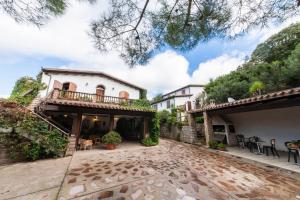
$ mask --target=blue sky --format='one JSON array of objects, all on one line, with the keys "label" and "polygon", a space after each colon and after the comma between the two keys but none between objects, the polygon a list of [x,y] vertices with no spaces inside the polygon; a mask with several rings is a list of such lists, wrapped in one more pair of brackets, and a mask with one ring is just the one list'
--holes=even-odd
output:
[{"label": "blue sky", "polygon": [[191,83],[206,84],[210,78],[215,78],[223,74],[228,73],[244,62],[245,56],[250,55],[256,45],[289,24],[299,20],[293,19],[278,26],[271,26],[265,29],[252,30],[248,33],[234,40],[217,39],[213,39],[208,42],[199,44],[196,48],[191,51],[185,53],[177,52],[171,49],[167,49],[157,54],[150,60],[149,64],[131,69],[119,58],[116,52],[105,54],[99,53],[93,46],[91,38],[87,35],[90,21],[96,17],[98,12],[97,7],[89,4],[83,4],[76,2],[70,6],[66,14],[59,18],[53,19],[41,29],[28,24],[18,24],[4,13],[0,14],[0,27],[5,31],[0,31],[0,97],[4,97],[10,94],[16,80],[23,76],[35,76],[40,71],[41,67],[57,67],[85,69],[103,71],[141,86],[149,90],[149,97],[159,93],[163,93]]}]

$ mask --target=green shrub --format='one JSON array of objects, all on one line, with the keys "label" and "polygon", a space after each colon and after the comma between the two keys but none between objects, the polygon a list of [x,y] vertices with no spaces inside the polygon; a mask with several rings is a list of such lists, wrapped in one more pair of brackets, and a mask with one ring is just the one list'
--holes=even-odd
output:
[{"label": "green shrub", "polygon": [[226,145],[222,143],[218,143],[220,144],[217,144],[217,148],[222,150],[226,148]]},{"label": "green shrub", "polygon": [[142,144],[149,147],[150,146],[154,146],[158,145],[158,141],[154,142],[156,141],[153,141],[151,137],[147,137],[149,138],[146,138],[142,140]]},{"label": "green shrub", "polygon": [[250,94],[255,95],[261,95],[262,91],[263,88],[264,90],[264,84],[260,81],[256,81],[254,82],[253,82],[249,89]]},{"label": "green shrub", "polygon": [[106,134],[102,137],[102,142],[105,144],[118,144],[122,142],[122,138],[121,138],[120,134],[114,131],[112,131]]},{"label": "green shrub", "polygon": [[195,120],[195,122],[199,124],[203,124],[204,122],[204,118],[202,117],[196,117]]},{"label": "green shrub", "polygon": [[209,141],[209,148],[216,149],[218,148],[218,142],[216,141]]},{"label": "green shrub", "polygon": [[168,110],[163,110],[159,112],[158,111],[159,120],[160,118],[160,123],[163,124],[167,123],[170,113]]},{"label": "green shrub", "polygon": [[131,105],[133,107],[145,109],[151,109],[151,105],[149,101],[146,99],[136,99],[135,101],[134,99]]},{"label": "green shrub", "polygon": [[63,155],[66,149],[68,142],[66,138],[62,137],[59,131],[55,129],[51,130],[48,129],[48,124],[36,116],[31,113],[21,109],[18,109],[18,105],[12,102],[8,101],[0,101],[0,128],[8,128],[12,129],[9,132],[0,134],[0,142],[4,144],[8,148],[11,159],[18,160],[25,158],[29,160],[35,160],[43,158],[54,157],[58,157]]},{"label": "green shrub", "polygon": [[155,115],[151,122],[151,126],[150,126],[151,128],[150,137],[154,143],[158,143],[159,142],[160,130],[160,121],[158,113],[155,113]]}]

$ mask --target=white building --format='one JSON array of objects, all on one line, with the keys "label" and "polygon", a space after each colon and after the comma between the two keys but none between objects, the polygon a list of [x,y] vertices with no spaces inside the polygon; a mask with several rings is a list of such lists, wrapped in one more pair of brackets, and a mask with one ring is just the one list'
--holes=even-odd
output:
[{"label": "white building", "polygon": [[90,71],[72,70],[68,69],[46,68],[42,68],[42,81],[47,87],[39,93],[41,98],[45,97],[55,89],[65,90],[67,91],[84,93],[95,94],[102,96],[120,97],[130,99],[139,99],[141,94],[144,89],[135,85],[101,72]]},{"label": "white building", "polygon": [[195,100],[199,94],[201,94],[203,91],[204,86],[202,85],[195,84],[191,84],[189,85],[188,85],[168,93],[162,96],[162,100],[156,101],[155,101],[151,103],[152,107],[158,111],[166,110],[170,111],[172,107],[177,107],[182,106],[186,110],[190,110],[195,108]]}]

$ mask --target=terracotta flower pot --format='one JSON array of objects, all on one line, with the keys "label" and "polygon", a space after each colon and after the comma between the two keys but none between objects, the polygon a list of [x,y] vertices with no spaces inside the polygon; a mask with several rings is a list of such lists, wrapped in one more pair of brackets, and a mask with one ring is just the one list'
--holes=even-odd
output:
[{"label": "terracotta flower pot", "polygon": [[116,145],[114,144],[106,144],[106,149],[108,150],[112,150],[116,149]]}]

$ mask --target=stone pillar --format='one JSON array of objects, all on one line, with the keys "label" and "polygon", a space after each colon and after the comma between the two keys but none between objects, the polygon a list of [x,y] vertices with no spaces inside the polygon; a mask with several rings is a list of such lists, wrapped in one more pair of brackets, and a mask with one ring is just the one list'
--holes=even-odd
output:
[{"label": "stone pillar", "polygon": [[204,121],[204,128],[206,141],[206,145],[208,146],[210,141],[214,140],[213,139],[213,132],[212,119],[207,112],[208,111],[204,111],[203,113]]},{"label": "stone pillar", "polygon": [[143,128],[143,139],[147,138],[148,136],[149,138],[149,118],[148,117],[144,117],[144,120],[143,125],[144,123]]},{"label": "stone pillar", "polygon": [[188,122],[189,126],[194,127],[195,127],[195,123],[196,125],[195,121],[195,117],[190,113],[188,113],[187,118],[188,118]]},{"label": "stone pillar", "polygon": [[72,129],[71,134],[75,136],[76,138],[76,146],[77,146],[80,134],[81,126],[82,119],[82,115],[83,114],[80,113],[76,114],[73,118]]},{"label": "stone pillar", "polygon": [[110,118],[109,131],[113,131],[114,123],[114,114],[113,116],[111,113]]}]

